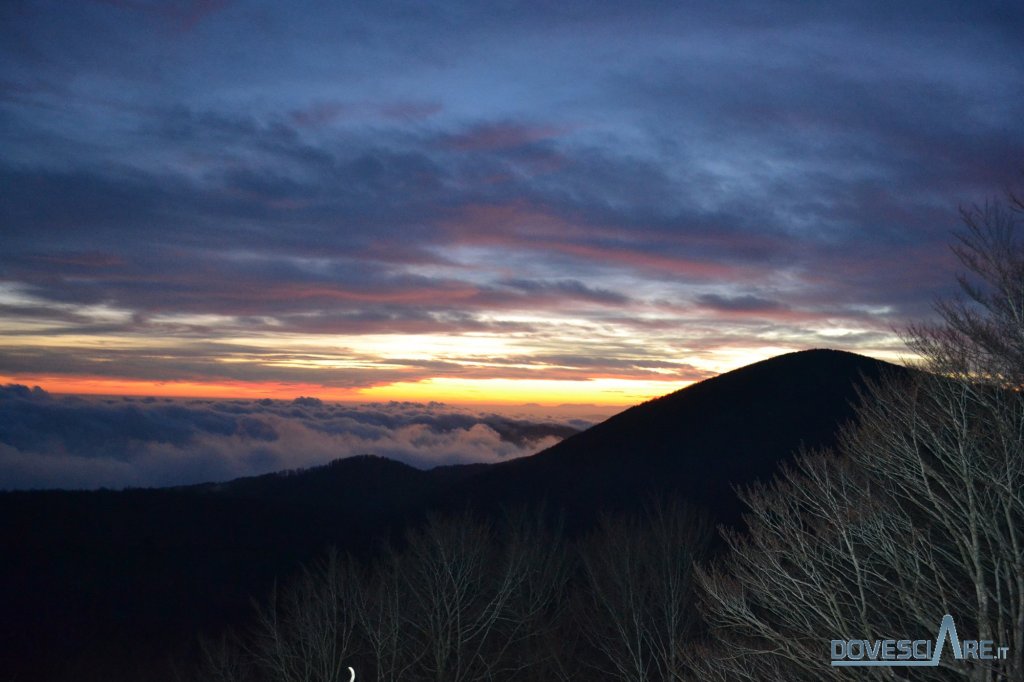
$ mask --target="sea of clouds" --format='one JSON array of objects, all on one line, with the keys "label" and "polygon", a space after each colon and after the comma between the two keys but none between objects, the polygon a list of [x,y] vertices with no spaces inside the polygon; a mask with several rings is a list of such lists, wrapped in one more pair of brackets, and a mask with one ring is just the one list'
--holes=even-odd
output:
[{"label": "sea of clouds", "polygon": [[505,416],[436,403],[389,402],[357,405],[330,403],[307,397],[285,400],[223,400],[54,396],[37,387],[0,385],[0,489],[131,487],[165,486],[224,480],[274,471],[319,465],[341,457],[372,453],[422,468],[455,463],[493,462],[532,454],[589,425],[581,419],[536,420]]}]

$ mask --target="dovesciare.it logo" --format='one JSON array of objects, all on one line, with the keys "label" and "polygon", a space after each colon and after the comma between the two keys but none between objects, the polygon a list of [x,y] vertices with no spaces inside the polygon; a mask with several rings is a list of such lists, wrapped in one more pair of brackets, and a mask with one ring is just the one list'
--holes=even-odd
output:
[{"label": "dovesciare.it logo", "polygon": [[959,640],[952,615],[946,614],[942,618],[935,641],[929,640],[831,640],[831,666],[938,667],[947,638],[955,659],[974,660],[995,660],[1007,658],[1009,647],[998,646],[991,640]]}]

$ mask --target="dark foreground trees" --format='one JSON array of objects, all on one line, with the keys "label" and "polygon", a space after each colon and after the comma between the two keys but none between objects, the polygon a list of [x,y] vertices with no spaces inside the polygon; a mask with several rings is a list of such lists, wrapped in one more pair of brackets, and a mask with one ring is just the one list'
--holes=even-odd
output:
[{"label": "dark foreground trees", "polygon": [[836,455],[804,455],[773,484],[746,493],[751,510],[749,533],[727,535],[730,551],[722,564],[701,574],[707,618],[720,643],[717,652],[702,667],[708,679],[776,679],[783,670],[787,679],[893,679],[891,670],[883,668],[834,669],[828,665],[830,639],[933,639],[944,614],[953,614],[962,638],[989,640],[1011,648],[1006,661],[956,661],[946,655],[941,669],[916,673],[914,679],[1021,679],[1021,637],[1024,632],[1024,503],[1020,494],[1024,485],[1024,407],[1018,395],[962,382],[923,378],[910,385],[887,385],[862,409],[860,426],[846,434]]},{"label": "dark foreground trees", "polygon": [[213,681],[332,682],[349,679],[348,665],[356,669],[359,680],[429,682],[596,680],[685,680],[684,647],[694,637],[697,620],[693,574],[695,560],[702,558],[710,535],[708,522],[676,500],[652,500],[642,513],[606,516],[590,534],[570,541],[539,514],[513,513],[499,524],[467,514],[431,518],[365,565],[333,552],[260,603],[253,628],[203,643],[204,663],[197,677]]},{"label": "dark foreground trees", "polygon": [[[1012,198],[1009,203],[965,212],[966,231],[954,249],[970,273],[960,280],[967,298],[939,304],[942,325],[911,329],[909,342],[933,372],[906,381],[884,380],[865,396],[858,414],[859,423],[844,434],[835,453],[804,454],[771,485],[753,488],[744,497],[750,508],[750,532],[726,534],[729,550],[722,562],[700,572],[704,610],[715,644],[694,654],[694,672],[703,680],[929,679],[1024,680],[1024,399],[1020,390],[1024,376],[1024,253],[1020,241],[1020,202]],[[829,639],[934,639],[944,613],[953,615],[962,638],[989,640],[1010,648],[1006,660],[957,660],[947,653],[939,668],[831,668]]]},{"label": "dark foreground trees", "polygon": [[604,518],[599,527],[580,547],[581,581],[573,616],[593,653],[584,661],[565,660],[563,665],[576,672],[568,679],[602,679],[602,673],[612,679],[639,682],[687,680],[686,653],[699,629],[699,615],[695,607],[694,565],[702,558],[709,543],[711,527],[699,514],[692,513],[676,499],[660,498],[649,502],[642,514]]},{"label": "dark foreground trees", "polygon": [[471,681],[509,679],[537,664],[545,656],[544,646],[551,620],[547,610],[556,604],[567,577],[564,555],[543,526],[524,515],[508,519],[500,531],[489,522],[466,515],[449,518],[434,517],[408,535],[402,551],[392,549],[364,578],[361,602],[354,605],[368,650],[367,679],[383,680]]}]

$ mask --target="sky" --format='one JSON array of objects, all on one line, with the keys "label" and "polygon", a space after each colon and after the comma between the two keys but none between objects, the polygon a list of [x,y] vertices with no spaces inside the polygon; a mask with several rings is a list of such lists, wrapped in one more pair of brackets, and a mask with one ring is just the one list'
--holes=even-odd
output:
[{"label": "sky", "polygon": [[736,367],[791,350],[831,346],[891,360],[906,354],[895,330],[929,316],[933,300],[954,290],[956,264],[948,248],[961,206],[984,201],[1020,180],[1024,154],[1024,8],[1013,2],[477,2],[270,2],[119,0],[60,2],[9,0],[0,5],[0,384],[39,386],[49,394],[93,394],[287,401],[306,395],[328,401],[505,404],[626,406]]}]

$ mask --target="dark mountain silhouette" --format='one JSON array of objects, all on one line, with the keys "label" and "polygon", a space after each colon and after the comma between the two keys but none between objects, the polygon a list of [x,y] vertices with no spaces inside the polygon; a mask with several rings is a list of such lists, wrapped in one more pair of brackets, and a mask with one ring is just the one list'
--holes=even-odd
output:
[{"label": "dark mountain silhouette", "polygon": [[[46,661],[52,679],[107,680],[105,671],[82,665],[81,660],[161,659],[170,653],[163,643],[180,641],[189,634],[249,618],[252,596],[266,594],[275,579],[285,578],[329,544],[365,550],[385,538],[409,512],[420,509],[429,497],[477,471],[482,465],[442,467],[426,472],[382,457],[364,456],[338,460],[323,467],[181,488],[114,491],[47,491],[0,493],[0,680],[6,661]],[[24,679],[41,679],[35,670]]]},{"label": "dark mountain silhouette", "polygon": [[719,521],[734,522],[741,510],[732,488],[767,476],[800,446],[817,447],[831,445],[840,425],[851,417],[858,384],[895,366],[849,353],[818,350],[785,355],[736,370],[627,410],[532,457],[491,465],[450,466],[424,471],[378,457],[349,458],[318,468],[173,489],[81,492],[53,491],[0,494],[0,657],[0,677],[19,662],[33,671],[23,679],[46,679],[36,666],[45,660],[51,679],[105,679],[106,671],[82,661],[159,658],[190,635],[248,617],[251,597],[265,594],[274,580],[288,575],[331,543],[356,552],[366,551],[429,511],[474,507],[485,514],[526,503],[543,502],[579,531],[600,512],[635,506],[657,491],[673,491],[709,510]]},{"label": "dark mountain silhouette", "polygon": [[241,500],[273,500],[275,504],[328,511],[352,529],[377,525],[383,520],[400,519],[408,512],[428,505],[433,498],[485,469],[487,464],[453,465],[421,470],[396,461],[370,454],[337,460],[322,466],[237,479],[224,483],[209,483],[172,489],[178,492]]},{"label": "dark mountain silhouette", "polygon": [[875,380],[884,372],[907,372],[903,368],[852,353],[830,350],[811,350],[783,355],[732,371],[631,408],[534,456],[493,465],[451,491],[440,504],[455,507],[469,503],[486,509],[544,500],[553,508],[564,511],[568,521],[586,524],[598,511],[634,506],[651,492],[677,492],[691,502],[708,509],[719,522],[736,522],[742,510],[733,487],[771,476],[779,463],[801,447],[812,449],[832,446],[841,424],[852,418],[858,390],[864,379]]}]

